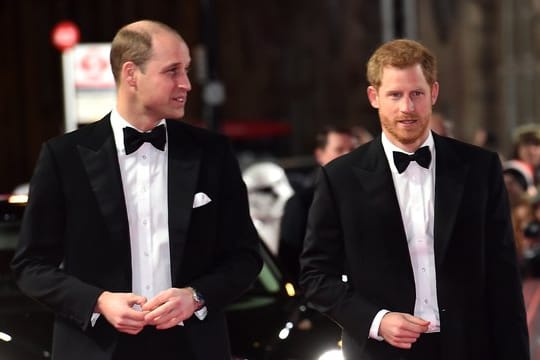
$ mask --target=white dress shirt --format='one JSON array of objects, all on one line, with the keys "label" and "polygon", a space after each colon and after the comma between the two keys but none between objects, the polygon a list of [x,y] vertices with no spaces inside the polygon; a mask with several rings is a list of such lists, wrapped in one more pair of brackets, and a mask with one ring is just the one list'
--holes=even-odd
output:
[{"label": "white dress shirt", "polygon": [[[151,144],[146,142],[136,151],[128,155],[125,154],[123,127],[133,127],[114,109],[111,113],[110,119],[117,152],[128,218],[130,241],[132,272],[132,293],[144,296],[149,300],[162,291],[172,287],[171,274],[168,223],[167,172],[168,168],[167,142],[163,151],[157,149]],[[93,313],[91,323],[93,327],[101,314]],[[157,125],[167,123],[163,120]]]},{"label": "white dress shirt", "polygon": [[[170,257],[168,216],[167,177],[168,146],[166,143],[164,151],[158,150],[151,144],[146,142],[136,151],[128,155],[125,154],[123,127],[133,127],[114,110],[111,114],[111,120],[117,152],[128,217],[131,249],[132,275],[132,292],[145,297],[149,300],[162,291],[172,287]],[[161,120],[160,124],[165,124],[165,120]]]},{"label": "white dress shirt", "polygon": [[[139,131],[122,118],[117,111],[113,110],[110,117],[118,158],[127,212],[129,226],[132,272],[132,293],[146,297],[148,301],[162,291],[172,287],[170,250],[169,239],[167,179],[168,165],[168,141],[163,151],[156,149],[151,143],[145,142],[134,152],[128,155],[125,154],[123,127],[131,127]],[[208,312],[205,306],[195,312],[195,316],[201,320],[205,319]],[[90,319],[93,327],[100,314],[94,313]],[[194,198],[203,204],[211,200],[200,196]],[[166,126],[166,122],[163,118],[157,126],[162,124]],[[177,325],[183,325],[182,321]],[[201,193],[195,195],[206,195]]]},{"label": "white dress shirt", "polygon": [[[382,142],[386,157],[389,163],[396,192],[406,235],[414,276],[416,296],[415,302],[414,315],[430,322],[428,332],[440,332],[440,323],[436,284],[436,275],[434,251],[434,211],[435,189],[435,150],[433,138],[431,132],[422,146],[428,146],[432,155],[432,159],[429,169],[422,168],[417,162],[412,161],[404,172],[399,175],[393,160],[393,150],[412,154],[397,147],[390,142],[383,132],[382,137]],[[375,318],[370,329],[369,337],[376,339],[383,340],[378,334],[381,319],[389,310],[380,310]]]}]

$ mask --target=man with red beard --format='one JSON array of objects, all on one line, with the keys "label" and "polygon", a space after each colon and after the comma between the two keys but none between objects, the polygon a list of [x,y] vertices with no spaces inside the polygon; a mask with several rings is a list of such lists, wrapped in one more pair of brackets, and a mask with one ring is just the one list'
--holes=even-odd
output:
[{"label": "man with red beard", "polygon": [[368,97],[371,105],[378,110],[382,131],[381,136],[321,168],[309,217],[301,264],[301,285],[310,304],[334,320],[343,328],[343,351],[346,359],[380,360],[417,359],[529,359],[527,324],[515,251],[509,207],[499,159],[495,153],[430,132],[430,117],[439,92],[436,61],[432,53],[418,42],[402,39],[388,42],[377,49],[367,63]]}]

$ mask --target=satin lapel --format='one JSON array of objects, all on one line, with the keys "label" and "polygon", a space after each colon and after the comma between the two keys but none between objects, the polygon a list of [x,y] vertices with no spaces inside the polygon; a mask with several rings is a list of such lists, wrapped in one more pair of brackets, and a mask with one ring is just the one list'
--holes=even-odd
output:
[{"label": "satin lapel", "polygon": [[445,139],[433,134],[435,143],[436,153],[436,169],[435,192],[434,219],[434,241],[436,265],[438,271],[441,268],[452,233],[463,194],[466,176],[468,172],[468,167],[464,165],[462,161]]},{"label": "satin lapel", "polygon": [[378,234],[372,234],[379,241],[385,241],[388,254],[392,254],[392,261],[403,261],[402,266],[409,268],[412,275],[412,268],[408,254],[408,246],[400,210],[390,168],[383,149],[380,136],[371,143],[368,153],[363,162],[354,166],[353,171],[360,181],[360,185],[365,191],[365,197],[356,201],[364,206],[368,206],[373,209],[377,209],[377,216],[384,220],[385,225]]},{"label": "satin lapel", "polygon": [[92,188],[112,239],[120,239],[126,243],[127,248],[129,248],[129,229],[124,195],[116,148],[113,134],[108,117],[96,124],[95,131],[87,138],[87,142],[78,146],[79,153],[87,173]]},{"label": "satin lapel", "polygon": [[182,256],[188,233],[193,204],[193,200],[197,185],[200,166],[201,150],[200,145],[196,144],[193,140],[186,135],[179,123],[175,121],[167,121],[168,143],[168,200],[169,236],[171,257],[172,277],[173,285],[175,282],[175,277],[180,271]]}]

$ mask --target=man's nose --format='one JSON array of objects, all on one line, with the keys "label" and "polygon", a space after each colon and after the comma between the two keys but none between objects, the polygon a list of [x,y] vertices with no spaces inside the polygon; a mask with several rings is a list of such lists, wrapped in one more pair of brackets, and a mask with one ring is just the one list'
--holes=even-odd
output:
[{"label": "man's nose", "polygon": [[179,79],[178,83],[178,87],[187,90],[185,91],[190,91],[191,89],[191,83],[188,76],[186,74]]},{"label": "man's nose", "polygon": [[401,111],[404,112],[413,112],[415,109],[414,103],[410,97],[403,97],[403,98],[400,105],[401,107]]}]

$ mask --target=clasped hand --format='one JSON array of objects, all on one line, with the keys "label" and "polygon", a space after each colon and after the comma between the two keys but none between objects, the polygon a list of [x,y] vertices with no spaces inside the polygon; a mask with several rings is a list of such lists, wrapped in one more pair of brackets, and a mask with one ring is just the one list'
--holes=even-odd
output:
[{"label": "clasped hand", "polygon": [[154,326],[160,330],[167,329],[177,325],[183,321],[191,317],[196,309],[191,290],[184,288],[171,288],[161,292],[156,296],[149,300],[142,296],[131,293],[114,293],[106,291],[101,294],[98,299],[96,304],[95,311],[105,317],[118,331],[134,335],[139,333],[147,325]]},{"label": "clasped hand", "polygon": [[420,336],[427,331],[430,322],[406,313],[390,312],[383,316],[379,329],[379,334],[386,342],[395,347],[405,349],[410,349]]}]

